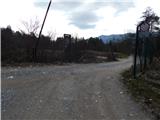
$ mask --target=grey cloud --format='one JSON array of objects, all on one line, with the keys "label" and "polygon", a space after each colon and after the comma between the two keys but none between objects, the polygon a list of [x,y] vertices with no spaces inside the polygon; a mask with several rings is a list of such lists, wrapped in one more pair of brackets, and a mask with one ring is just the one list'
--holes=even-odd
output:
[{"label": "grey cloud", "polygon": [[96,25],[95,24],[91,24],[87,23],[87,24],[80,22],[81,23],[75,22],[70,23],[81,29],[90,29],[95,28]]},{"label": "grey cloud", "polygon": [[101,18],[97,16],[94,12],[90,11],[89,12],[83,11],[77,11],[79,12],[74,12],[71,14],[70,15],[69,19],[71,20],[70,24],[72,24],[76,26],[81,29],[88,29],[93,28],[97,25],[94,24]]},{"label": "grey cloud", "polygon": [[116,11],[115,15],[119,15],[121,13],[126,11],[131,8],[135,7],[133,2],[120,2],[116,4],[113,4],[113,7],[116,8],[117,11]]},{"label": "grey cloud", "polygon": [[80,2],[75,2],[67,3],[69,2],[66,2],[62,3],[55,3],[55,5],[53,5],[53,9],[54,8],[57,10],[67,11],[65,10],[71,11],[75,9],[76,9],[84,3]]},{"label": "grey cloud", "polygon": [[[52,9],[63,11],[72,11],[77,8],[83,4],[83,2],[77,1],[73,1],[69,0],[71,1],[61,0],[59,1],[53,1],[51,6],[51,10]],[[33,4],[37,7],[46,8],[48,4],[49,3],[44,1],[38,2],[38,1]]]},{"label": "grey cloud", "polygon": [[[54,0],[51,8],[57,10],[65,12],[67,14],[65,14],[68,18],[70,20],[70,24],[71,24],[81,29],[90,29],[95,27],[97,22],[101,19],[98,15],[96,15],[95,11],[101,8],[104,8],[110,6],[115,8],[116,10],[115,16],[120,15],[120,13],[121,13],[128,10],[130,8],[134,7],[134,2],[131,0],[100,0],[95,0],[94,2],[86,3],[84,2],[88,0]],[[38,1],[34,3],[35,6],[45,8],[47,7],[48,2],[43,1],[43,2]],[[108,12],[110,11],[105,11]]]},{"label": "grey cloud", "polygon": [[106,1],[108,0],[104,1],[98,2],[98,0],[93,3],[89,5],[90,10],[95,10],[106,7],[110,6],[116,9],[117,10],[116,15],[129,9],[129,8],[133,8],[135,6],[133,1],[120,1],[118,0],[114,1],[116,0],[112,0],[108,1],[110,0]]},{"label": "grey cloud", "polygon": [[[104,7],[111,6],[117,9],[117,11],[121,12],[126,10],[132,7],[134,7],[134,2],[132,1],[128,2],[120,1],[111,0],[109,1],[105,0],[107,1],[97,1],[99,0],[95,1],[90,3],[89,2],[86,8],[84,9],[91,10],[96,10]],[[63,0],[58,1],[60,2],[53,1],[51,8],[55,9],[56,10],[64,11],[68,10],[72,12],[73,10],[77,8],[78,9],[84,8],[83,7],[83,6],[85,3],[79,0],[80,1],[76,1],[70,0],[69,1]],[[39,7],[46,8],[48,4],[49,3],[44,1],[42,2],[38,2],[38,1],[33,4],[37,7]]]}]

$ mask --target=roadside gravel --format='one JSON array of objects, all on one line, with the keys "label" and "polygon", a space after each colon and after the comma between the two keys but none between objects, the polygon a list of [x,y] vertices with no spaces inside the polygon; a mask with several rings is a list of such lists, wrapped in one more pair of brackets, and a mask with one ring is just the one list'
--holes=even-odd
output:
[{"label": "roadside gravel", "polygon": [[127,94],[126,90],[120,81],[120,72],[130,67],[132,63],[132,59],[130,58],[128,59],[123,59],[118,62],[114,62],[94,64],[73,64],[61,66],[45,66],[23,67],[2,67],[2,82],[1,80],[2,88],[2,105],[2,120],[151,120],[154,118],[149,114],[144,111],[139,104],[134,102],[131,97]]}]

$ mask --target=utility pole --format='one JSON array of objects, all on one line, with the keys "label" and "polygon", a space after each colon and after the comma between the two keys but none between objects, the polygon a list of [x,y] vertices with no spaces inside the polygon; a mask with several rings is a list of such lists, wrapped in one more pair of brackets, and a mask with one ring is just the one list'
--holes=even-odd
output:
[{"label": "utility pole", "polygon": [[136,29],[136,41],[135,46],[134,59],[134,65],[133,68],[134,66],[133,71],[134,78],[136,78],[136,68],[137,60],[138,46],[139,42],[138,38],[139,34],[139,24]]},{"label": "utility pole", "polygon": [[33,55],[34,53],[33,57],[34,55],[34,62],[37,62],[37,49],[41,35],[43,29],[46,19],[48,12],[52,2],[52,0],[49,1],[51,2],[49,2],[47,10],[42,24],[39,34],[38,38],[35,45],[34,51]]},{"label": "utility pole", "polygon": [[138,26],[137,24],[136,33],[136,40],[135,47],[134,60],[133,73],[135,79],[136,77],[136,72],[137,68],[136,67],[137,62],[137,58],[139,43],[139,32],[142,32],[140,33],[145,32],[149,32],[149,28],[150,28],[149,24],[145,21],[142,21]]}]

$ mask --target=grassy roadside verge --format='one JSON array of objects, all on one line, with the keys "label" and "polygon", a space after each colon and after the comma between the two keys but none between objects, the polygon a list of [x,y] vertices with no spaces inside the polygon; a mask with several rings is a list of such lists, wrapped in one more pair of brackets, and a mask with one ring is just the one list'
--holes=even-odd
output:
[{"label": "grassy roadside verge", "polygon": [[149,111],[155,115],[156,119],[159,120],[160,120],[160,84],[157,84],[153,82],[147,80],[146,76],[147,75],[143,74],[137,77],[137,79],[133,79],[133,76],[131,70],[127,70],[123,72],[122,75],[123,78],[122,81],[127,88],[129,92],[134,97],[136,101],[141,102],[144,108],[145,109],[149,109]]}]

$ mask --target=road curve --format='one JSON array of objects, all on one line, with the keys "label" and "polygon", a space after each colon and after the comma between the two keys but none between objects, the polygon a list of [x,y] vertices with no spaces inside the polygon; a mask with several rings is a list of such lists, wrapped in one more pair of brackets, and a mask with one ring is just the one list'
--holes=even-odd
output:
[{"label": "road curve", "polygon": [[1,103],[2,108],[1,110],[2,120],[153,120],[152,116],[144,111],[139,104],[134,102],[128,94],[120,81],[120,72],[130,67],[132,62],[131,58],[127,59],[123,59],[118,62],[103,63],[97,64],[73,64],[62,66],[49,66],[23,67],[2,67],[2,78],[1,82],[2,86],[1,96],[2,104]]}]

